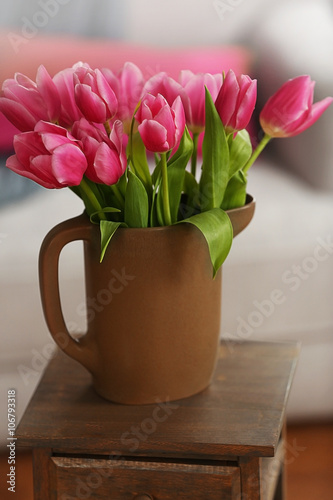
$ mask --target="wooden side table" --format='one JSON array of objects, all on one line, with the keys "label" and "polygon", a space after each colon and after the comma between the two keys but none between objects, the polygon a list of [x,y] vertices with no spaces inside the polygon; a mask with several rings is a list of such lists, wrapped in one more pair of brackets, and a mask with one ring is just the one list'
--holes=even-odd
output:
[{"label": "wooden side table", "polygon": [[285,409],[299,349],[293,344],[245,342],[231,345],[222,344],[214,380],[210,387],[198,395],[180,401],[141,406],[126,406],[109,403],[94,393],[90,383],[90,375],[77,363],[60,352],[52,359],[17,429],[17,446],[33,448],[35,500],[111,499],[120,500],[237,500],[284,499],[283,472],[283,449]]}]

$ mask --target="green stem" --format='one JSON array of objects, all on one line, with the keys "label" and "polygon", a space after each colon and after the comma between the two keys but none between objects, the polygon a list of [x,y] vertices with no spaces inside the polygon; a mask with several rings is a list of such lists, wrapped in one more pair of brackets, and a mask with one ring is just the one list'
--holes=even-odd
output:
[{"label": "green stem", "polygon": [[130,124],[129,137],[128,145],[129,151],[129,160],[132,166],[133,170],[133,172],[137,175],[136,167],[133,152],[133,140],[135,121],[135,116],[141,104],[141,101],[139,101],[133,113]]},{"label": "green stem", "polygon": [[244,173],[246,173],[261,153],[271,139],[271,138],[272,137],[267,134],[265,134],[261,141],[259,143],[254,151],[248,161],[242,169]]},{"label": "green stem", "polygon": [[198,142],[199,134],[200,133],[193,133],[193,151],[191,161],[191,172],[194,177],[196,176],[197,157]]},{"label": "green stem", "polygon": [[162,182],[163,204],[164,217],[164,221],[166,225],[170,225],[172,224],[171,219],[170,207],[169,196],[168,181],[167,162],[166,153],[162,153],[160,154],[161,158],[161,162]]},{"label": "green stem", "polygon": [[124,208],[124,200],[122,195],[120,191],[118,186],[115,184],[114,184],[110,186],[115,196],[119,202],[121,207]]},{"label": "green stem", "polygon": [[107,218],[103,212],[102,213],[103,209],[99,201],[89,186],[87,182],[83,177],[80,184],[80,187],[85,194],[86,196],[89,200],[91,204],[96,211],[97,212],[101,212],[99,216],[101,220],[107,220]]},{"label": "green stem", "polygon": [[133,135],[135,118],[134,117],[134,113],[131,120],[130,128],[129,139],[128,143],[129,153],[129,160],[132,166],[133,170],[133,171],[136,175],[136,172],[133,155]]}]

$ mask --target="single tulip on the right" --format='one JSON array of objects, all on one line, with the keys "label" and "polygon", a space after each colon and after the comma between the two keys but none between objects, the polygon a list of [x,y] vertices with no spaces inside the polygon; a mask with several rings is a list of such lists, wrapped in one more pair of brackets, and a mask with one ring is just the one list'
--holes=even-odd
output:
[{"label": "single tulip on the right", "polygon": [[261,126],[264,132],[270,137],[278,138],[295,136],[301,133],[312,125],[323,113],[328,108],[332,101],[332,97],[328,97],[316,103],[313,103],[313,97],[315,82],[307,75],[303,75],[286,81],[275,94],[271,96],[261,111],[259,118]]}]

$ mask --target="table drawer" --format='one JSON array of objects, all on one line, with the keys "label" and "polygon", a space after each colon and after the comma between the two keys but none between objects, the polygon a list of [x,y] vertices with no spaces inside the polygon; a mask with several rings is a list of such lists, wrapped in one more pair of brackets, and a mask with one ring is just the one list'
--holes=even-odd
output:
[{"label": "table drawer", "polygon": [[240,473],[238,467],[192,464],[188,464],[124,460],[116,460],[85,458],[57,457],[51,457],[50,470],[52,500],[71,500],[82,498],[97,500],[107,499],[122,500],[173,500],[177,499],[188,500],[227,500],[240,497]]}]

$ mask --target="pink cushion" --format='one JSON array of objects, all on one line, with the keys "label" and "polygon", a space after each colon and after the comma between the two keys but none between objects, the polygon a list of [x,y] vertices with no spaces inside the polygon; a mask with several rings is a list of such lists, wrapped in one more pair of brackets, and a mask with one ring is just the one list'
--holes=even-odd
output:
[{"label": "pink cushion", "polygon": [[[29,40],[25,40],[20,33],[18,40],[7,33],[0,33],[1,60],[0,69],[0,84],[7,78],[12,78],[15,72],[20,72],[34,79],[39,65],[43,63],[51,75],[81,60],[90,64],[93,68],[107,67],[116,72],[121,68],[126,61],[131,61],[138,65],[147,78],[160,71],[167,71],[172,77],[177,78],[180,70],[189,69],[195,72],[208,72],[212,73],[227,72],[231,67],[237,74],[244,73],[248,74],[251,70],[252,55],[246,48],[236,46],[176,48],[157,48],[107,40],[91,40],[66,37],[41,37],[37,36]],[[0,112],[0,151],[6,152],[12,148],[12,142],[15,129]]]}]

